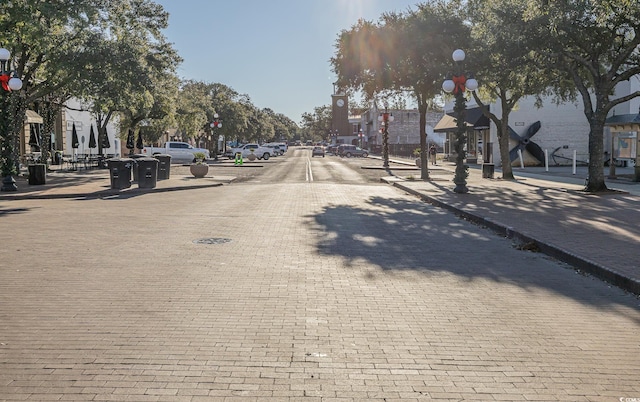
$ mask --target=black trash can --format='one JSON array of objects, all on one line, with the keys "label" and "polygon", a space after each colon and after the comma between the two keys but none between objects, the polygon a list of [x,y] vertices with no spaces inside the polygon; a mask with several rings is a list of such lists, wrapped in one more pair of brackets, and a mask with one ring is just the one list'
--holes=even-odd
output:
[{"label": "black trash can", "polygon": [[138,180],[137,180],[139,188],[155,188],[157,183],[158,161],[157,159],[150,157],[136,159]]},{"label": "black trash can", "polygon": [[113,158],[107,160],[107,165],[110,171],[111,189],[123,189],[131,187],[131,174],[132,170],[133,160],[129,158]]},{"label": "black trash can", "polygon": [[143,158],[147,158],[149,156],[142,154],[134,154],[127,156],[132,159],[133,159],[132,172],[133,176],[132,177],[133,182],[137,182],[138,180],[138,160]]},{"label": "black trash can", "polygon": [[42,185],[46,184],[46,164],[33,164],[28,166],[28,173],[29,171],[28,180],[28,184],[33,185]]},{"label": "black trash can", "polygon": [[157,154],[153,156],[158,160],[158,164],[157,179],[161,180],[170,179],[170,171],[171,155],[165,154]]},{"label": "black trash can", "polygon": [[54,154],[53,152],[53,164],[56,165],[61,165],[62,163],[62,153],[58,151],[57,150]]},{"label": "black trash can", "polygon": [[482,166],[482,177],[485,178],[493,179],[494,175],[495,167],[493,163],[483,163]]}]

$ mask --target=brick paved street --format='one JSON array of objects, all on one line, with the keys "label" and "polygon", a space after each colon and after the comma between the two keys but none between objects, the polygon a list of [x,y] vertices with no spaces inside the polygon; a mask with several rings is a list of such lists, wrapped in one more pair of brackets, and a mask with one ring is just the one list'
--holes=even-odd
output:
[{"label": "brick paved street", "polygon": [[617,401],[621,398],[640,398],[640,306],[637,298],[594,278],[583,276],[544,255],[515,249],[509,241],[384,184],[341,185],[321,182],[274,183],[248,182],[180,192],[133,193],[129,196],[98,199],[21,200],[1,205],[3,261],[0,273],[0,400],[299,400],[520,400]]}]

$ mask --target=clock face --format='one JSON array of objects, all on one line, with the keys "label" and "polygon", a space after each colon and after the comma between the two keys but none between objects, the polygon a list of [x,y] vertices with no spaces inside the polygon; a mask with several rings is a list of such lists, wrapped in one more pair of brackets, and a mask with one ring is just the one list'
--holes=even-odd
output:
[{"label": "clock face", "polygon": [[338,99],[336,102],[337,106],[339,107],[343,107],[345,102],[344,101],[343,99]]}]

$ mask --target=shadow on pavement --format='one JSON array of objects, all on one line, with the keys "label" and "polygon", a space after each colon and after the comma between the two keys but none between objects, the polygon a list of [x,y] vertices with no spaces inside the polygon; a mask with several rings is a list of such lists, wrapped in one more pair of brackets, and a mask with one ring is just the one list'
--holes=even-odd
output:
[{"label": "shadow on pavement", "polygon": [[[346,259],[347,265],[355,269],[363,263],[372,264],[385,271],[416,270],[428,275],[447,273],[453,274],[471,281],[481,277],[497,283],[515,285],[525,289],[545,289],[599,308],[613,308],[621,301],[627,306],[637,310],[638,304],[632,295],[611,300],[611,291],[625,293],[621,290],[609,287],[606,283],[594,278],[581,276],[585,280],[577,280],[572,268],[541,253],[519,250],[514,247],[508,247],[510,240],[502,238],[494,233],[459,219],[452,219],[449,212],[429,205],[422,205],[402,199],[372,198],[368,202],[376,207],[380,212],[343,206],[328,206],[319,214],[312,217],[318,225],[319,244],[318,249],[321,254],[341,256]],[[505,194],[501,199],[494,202],[510,203],[517,210],[516,199],[510,194]],[[558,270],[562,265],[568,270]]]},{"label": "shadow on pavement", "polygon": [[31,208],[8,208],[4,209],[0,209],[0,216],[6,215],[17,214],[27,213],[30,209]]}]

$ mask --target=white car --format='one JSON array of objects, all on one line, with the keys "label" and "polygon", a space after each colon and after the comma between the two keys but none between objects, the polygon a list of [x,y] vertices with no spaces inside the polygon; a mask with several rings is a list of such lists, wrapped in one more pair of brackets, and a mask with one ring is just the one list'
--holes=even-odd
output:
[{"label": "white car", "polygon": [[272,148],[265,147],[254,143],[250,143],[238,148],[232,148],[229,157],[234,158],[236,153],[241,153],[242,157],[245,158],[250,154],[254,154],[258,159],[268,160],[273,153],[274,152]]}]

